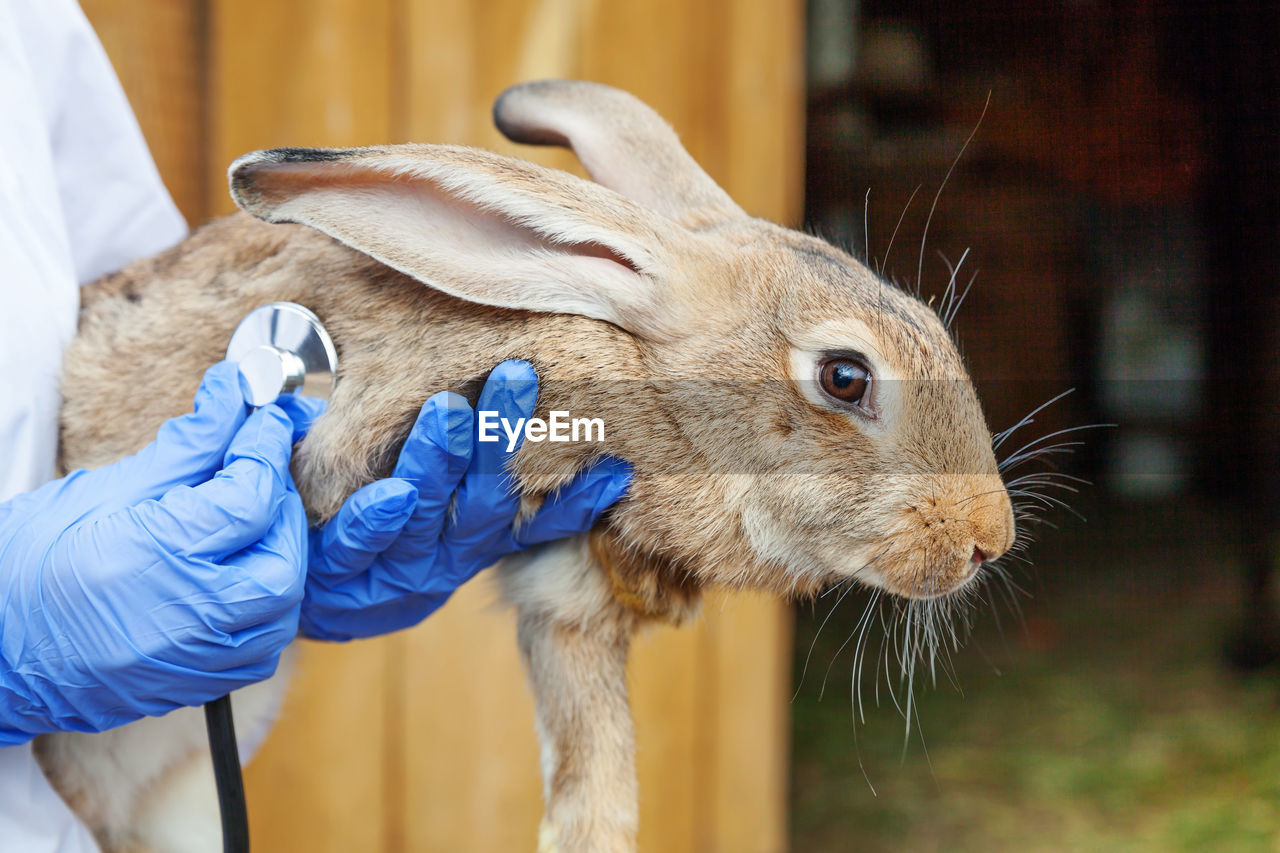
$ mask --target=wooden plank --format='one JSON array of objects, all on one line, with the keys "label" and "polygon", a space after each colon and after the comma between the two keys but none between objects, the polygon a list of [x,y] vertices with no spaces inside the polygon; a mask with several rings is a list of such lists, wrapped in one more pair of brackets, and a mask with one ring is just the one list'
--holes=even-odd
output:
[{"label": "wooden plank", "polygon": [[705,609],[712,641],[708,646],[715,678],[714,712],[701,721],[707,765],[703,772],[708,781],[703,803],[705,820],[697,849],[711,853],[773,853],[787,849],[786,801],[789,777],[792,611],[769,595],[739,595],[714,598]]},{"label": "wooden plank", "polygon": [[649,851],[682,851],[695,849],[700,810],[704,799],[700,786],[700,754],[698,749],[700,694],[705,688],[705,660],[696,653],[707,625],[701,621],[683,628],[664,626],[647,628],[636,638],[629,667],[629,685],[637,733],[637,773],[640,785],[640,814],[639,849]]},{"label": "wooden plank", "polygon": [[203,19],[198,0],[167,0],[149,5],[147,14],[139,15],[137,4],[128,0],[81,0],[82,7],[104,45],[134,111],[167,188],[187,221],[196,226],[208,217],[205,175],[207,154],[203,102],[204,75],[200,60],[203,41]]},{"label": "wooden plank", "polygon": [[324,853],[387,850],[389,829],[400,816],[387,814],[389,802],[394,802],[395,790],[387,777],[385,756],[392,743],[383,686],[397,675],[391,669],[387,640],[372,640],[343,645],[303,643],[299,673],[293,680],[280,720],[257,755],[244,770],[250,815],[252,848],[267,851],[303,850]]},{"label": "wooden plank", "polygon": [[405,822],[399,830],[409,851],[500,851],[533,849],[541,813],[541,796],[532,699],[518,656],[514,622],[508,610],[496,605],[498,594],[491,578],[482,576],[463,589],[439,612],[408,634],[403,678],[405,686],[405,725],[400,734],[404,760]]},{"label": "wooden plank", "polygon": [[410,42],[405,51],[405,111],[408,138],[419,141],[475,145],[583,174],[572,155],[555,149],[518,146],[505,140],[492,124],[490,112],[494,98],[505,88],[517,81],[541,78],[573,76],[583,34],[582,11],[595,5],[585,0],[490,0],[484,3],[435,4],[426,0],[406,0],[404,29]]},{"label": "wooden plank", "polygon": [[209,108],[212,156],[207,176],[214,213],[229,213],[235,208],[226,190],[225,168],[238,156],[254,149],[285,146],[349,146],[387,143],[394,135],[392,107],[398,88],[394,74],[394,0],[271,0],[210,0]]},{"label": "wooden plank", "polygon": [[728,158],[723,185],[748,212],[796,227],[801,223],[803,208],[805,100],[804,59],[804,5],[796,0],[755,0],[745,3],[726,2],[722,23],[725,33],[727,75],[720,99],[726,120],[725,136],[734,143],[723,146]]}]

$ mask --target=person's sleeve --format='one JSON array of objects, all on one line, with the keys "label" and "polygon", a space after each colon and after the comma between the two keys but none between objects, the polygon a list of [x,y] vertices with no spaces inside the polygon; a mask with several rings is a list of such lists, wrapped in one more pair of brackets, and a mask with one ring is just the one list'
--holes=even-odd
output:
[{"label": "person's sleeve", "polygon": [[162,183],[138,125],[106,53],[75,0],[44,0],[13,4],[13,11],[40,94],[77,279],[83,284],[122,267],[134,259],[164,250],[185,237],[187,226]]}]

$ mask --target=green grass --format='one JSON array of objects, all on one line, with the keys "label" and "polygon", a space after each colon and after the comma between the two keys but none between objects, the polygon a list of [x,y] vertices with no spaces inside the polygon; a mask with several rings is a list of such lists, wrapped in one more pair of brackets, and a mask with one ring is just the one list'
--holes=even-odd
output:
[{"label": "green grass", "polygon": [[[793,706],[792,847],[798,851],[990,851],[994,850],[1217,851],[1280,850],[1280,715],[1275,674],[1243,681],[1224,668],[1220,651],[1238,609],[1237,533],[1210,514],[1182,508],[1146,510],[1097,507],[1087,525],[1073,521],[1032,551],[1038,565],[1021,579],[1035,594],[1022,602],[1023,623],[1002,612],[1003,634],[989,612],[978,618],[971,641],[952,657],[960,692],[940,673],[937,687],[917,689],[919,720],[904,751],[905,721],[882,691],[880,707],[869,707],[865,724],[854,725],[851,716],[849,648],[834,663],[824,699],[817,701],[824,672],[861,614],[866,598],[849,595],[815,642],[813,636],[831,604],[825,599],[800,614],[797,647],[796,678],[812,643],[814,649],[807,677]],[[870,700],[873,677],[864,672],[863,700]]]}]

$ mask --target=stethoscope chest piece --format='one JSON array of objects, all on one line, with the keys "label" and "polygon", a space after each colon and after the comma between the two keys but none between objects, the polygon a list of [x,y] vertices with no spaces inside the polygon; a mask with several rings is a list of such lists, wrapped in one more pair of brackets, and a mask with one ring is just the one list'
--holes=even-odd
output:
[{"label": "stethoscope chest piece", "polygon": [[246,386],[246,401],[255,407],[267,405],[283,394],[302,393],[327,400],[337,380],[338,359],[333,342],[317,316],[306,308],[295,303],[275,302],[255,309],[245,316],[232,335],[226,354],[227,359],[237,363]]},{"label": "stethoscope chest piece", "polygon": [[[305,307],[294,303],[276,302],[254,309],[237,325],[227,349],[226,358],[239,366],[246,402],[255,407],[268,405],[284,394],[305,393],[310,396],[328,399],[337,379],[337,354],[332,340],[317,316]],[[232,707],[229,694],[205,703],[205,714],[222,826],[224,853],[247,853],[249,846],[248,816],[235,732]]]}]

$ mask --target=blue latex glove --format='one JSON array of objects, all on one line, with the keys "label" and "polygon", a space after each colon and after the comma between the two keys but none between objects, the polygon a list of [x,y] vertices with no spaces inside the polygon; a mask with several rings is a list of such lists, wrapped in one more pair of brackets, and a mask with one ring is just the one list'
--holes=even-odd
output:
[{"label": "blue latex glove", "polygon": [[[479,442],[477,419],[463,397],[445,391],[430,398],[422,408],[391,477],[371,484],[355,492],[331,521],[311,534],[311,557],[301,620],[302,634],[316,639],[340,640],[377,635],[416,624],[440,607],[462,583],[508,554],[536,544],[587,531],[605,509],[621,497],[630,482],[631,468],[620,460],[607,458],[584,472],[550,498],[535,517],[516,531],[512,526],[520,503],[504,464],[519,445],[508,452],[506,436],[497,442]],[[537,378],[529,363],[508,361],[494,369],[480,394],[479,410],[497,412],[511,423],[532,415],[537,395]]]},{"label": "blue latex glove", "polygon": [[195,400],[195,412],[164,423],[154,442],[132,457],[96,470],[80,470],[0,505],[0,746],[22,742],[39,733],[65,729],[95,731],[204,702],[272,675],[280,652],[295,636],[305,574],[306,517],[287,470],[295,428],[283,410],[271,405],[251,414],[243,401],[237,368],[225,361],[208,370]]}]

